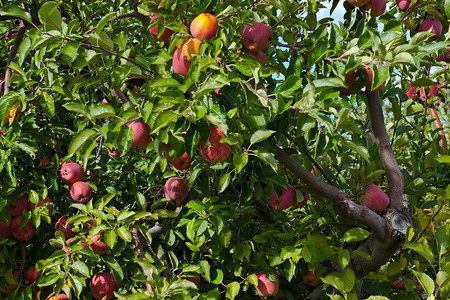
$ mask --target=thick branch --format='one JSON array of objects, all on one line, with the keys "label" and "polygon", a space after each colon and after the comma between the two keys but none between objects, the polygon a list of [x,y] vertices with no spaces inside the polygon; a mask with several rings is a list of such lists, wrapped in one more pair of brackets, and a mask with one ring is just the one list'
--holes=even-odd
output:
[{"label": "thick branch", "polygon": [[130,0],[130,2],[131,6],[132,6],[137,18],[142,22],[143,26],[147,28],[149,26],[150,22],[151,19],[149,17],[142,14],[138,12],[138,6],[140,2],[137,0]]},{"label": "thick branch", "polygon": [[392,147],[385,126],[380,96],[378,91],[367,92],[370,116],[370,117],[375,138],[378,149],[387,178],[388,184],[387,193],[390,199],[390,207],[393,208],[403,207],[402,199],[404,188],[404,179],[394,155]]},{"label": "thick branch", "polygon": [[275,153],[275,157],[281,164],[287,168],[298,178],[305,184],[317,193],[322,196],[333,201],[333,202],[342,201],[353,198],[351,197],[353,196],[345,192],[336,187],[326,184],[316,177],[312,175],[309,171],[304,168],[291,157],[284,151],[282,149],[278,148]]},{"label": "thick branch", "polygon": [[[145,254],[143,249],[142,242],[143,237],[140,235],[139,231],[135,228],[133,228],[131,232],[132,236],[132,240],[134,247],[138,254],[138,258],[145,260]],[[154,294],[154,291],[150,283],[145,283],[147,290],[150,294]],[[147,277],[147,281],[152,279],[150,274],[147,274],[145,270],[143,269],[142,268],[143,274]]]}]

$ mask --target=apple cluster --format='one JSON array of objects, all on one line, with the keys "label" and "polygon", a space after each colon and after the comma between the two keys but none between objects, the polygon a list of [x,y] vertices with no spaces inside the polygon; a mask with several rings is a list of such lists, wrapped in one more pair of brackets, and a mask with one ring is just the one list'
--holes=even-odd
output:
[{"label": "apple cluster", "polygon": [[244,29],[242,35],[242,41],[244,45],[247,49],[246,54],[256,58],[260,61],[261,65],[264,65],[265,61],[265,53],[262,51],[270,45],[271,28],[265,24],[257,22],[253,22],[252,26],[248,24]]},{"label": "apple cluster", "polygon": [[186,77],[189,71],[190,66],[192,60],[194,56],[199,54],[201,42],[205,40],[209,40],[215,37],[219,28],[218,21],[216,17],[208,13],[201,13],[191,22],[190,26],[190,30],[192,37],[187,40],[183,45],[175,50],[173,57],[172,65],[174,72],[183,76]]},{"label": "apple cluster", "polygon": [[348,3],[360,9],[364,12],[369,10],[377,16],[381,16],[385,12],[386,8],[386,4],[387,5],[385,0],[347,0]]}]

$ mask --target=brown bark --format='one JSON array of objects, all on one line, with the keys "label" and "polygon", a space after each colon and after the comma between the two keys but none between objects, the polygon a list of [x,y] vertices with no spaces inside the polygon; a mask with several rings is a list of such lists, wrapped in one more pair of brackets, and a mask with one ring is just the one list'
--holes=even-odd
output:
[{"label": "brown bark", "polygon": [[429,109],[428,109],[432,118],[434,119],[433,124],[436,129],[442,129],[437,132],[441,137],[441,139],[439,143],[442,148],[446,151],[447,151],[447,141],[444,130],[442,128],[442,125],[438,114],[435,108],[433,107],[429,107]]}]

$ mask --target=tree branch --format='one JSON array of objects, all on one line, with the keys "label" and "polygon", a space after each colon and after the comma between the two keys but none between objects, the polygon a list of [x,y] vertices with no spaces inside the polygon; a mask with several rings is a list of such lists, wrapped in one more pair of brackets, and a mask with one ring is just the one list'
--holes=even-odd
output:
[{"label": "tree branch", "polygon": [[131,6],[132,6],[137,18],[142,22],[143,26],[147,28],[149,26],[150,22],[150,17],[144,15],[138,12],[138,8],[139,2],[138,0],[130,0],[130,2]]},{"label": "tree branch", "polygon": [[[132,238],[132,242],[137,252],[139,258],[145,260],[145,255],[142,244],[142,238],[139,232],[135,227],[131,231]],[[150,283],[145,283],[147,290],[150,294],[154,294],[154,291]],[[146,276],[148,280],[152,279],[150,274],[147,274],[145,270],[143,268],[142,270],[144,275]]]},{"label": "tree branch", "polygon": [[9,66],[13,60],[14,60],[24,36],[26,29],[25,23],[21,20],[20,19],[20,24],[16,38],[13,46],[9,54],[6,66],[6,69],[4,83],[4,95],[5,95],[9,92],[9,88],[8,85],[10,80],[11,74],[11,70]]},{"label": "tree branch", "polygon": [[384,170],[386,173],[388,183],[387,194],[390,198],[390,202],[389,206],[392,208],[398,208],[403,206],[402,198],[404,189],[404,179],[394,155],[386,129],[383,115],[381,99],[378,91],[372,91],[366,93],[368,100],[368,104],[373,131],[378,149],[380,155]]}]

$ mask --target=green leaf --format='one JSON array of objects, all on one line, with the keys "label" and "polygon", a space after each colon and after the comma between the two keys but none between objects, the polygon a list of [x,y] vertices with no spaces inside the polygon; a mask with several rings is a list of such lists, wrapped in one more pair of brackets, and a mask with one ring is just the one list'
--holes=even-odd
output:
[{"label": "green leaf", "polygon": [[424,288],[427,295],[431,295],[434,293],[435,285],[435,284],[432,278],[429,277],[426,273],[415,271],[414,270],[412,271],[419,281]]},{"label": "green leaf", "polygon": [[12,17],[21,19],[26,21],[30,23],[32,23],[32,19],[30,14],[19,7],[15,5],[10,5],[8,6],[0,9],[0,17]]},{"label": "green leaf", "polygon": [[55,106],[53,98],[50,96],[49,96],[47,92],[43,91],[43,97],[45,102],[43,104],[43,108],[46,114],[47,114],[51,117],[53,117],[55,114]]},{"label": "green leaf", "polygon": [[111,230],[107,231],[106,230],[103,236],[103,237],[106,243],[111,249],[114,248],[115,245],[117,241],[117,237],[115,232]]},{"label": "green leaf", "polygon": [[98,33],[94,33],[89,36],[89,42],[94,45],[108,51],[115,51],[113,42],[106,33],[102,31],[103,32]]},{"label": "green leaf", "polygon": [[85,263],[81,261],[76,261],[72,264],[72,268],[81,274],[86,277],[89,277],[90,275],[89,269]]},{"label": "green leaf", "polygon": [[70,102],[63,104],[63,107],[72,112],[75,112],[87,117],[89,116],[87,108],[84,104],[73,102]]},{"label": "green leaf", "polygon": [[331,285],[337,289],[344,294],[344,296],[352,290],[354,286],[355,282],[355,276],[352,270],[348,269],[344,269],[341,273],[333,272],[322,278],[322,281],[327,284]]},{"label": "green leaf", "polygon": [[268,138],[274,133],[277,131],[269,130],[257,130],[252,136],[250,142],[251,144],[255,144],[260,142]]},{"label": "green leaf", "polygon": [[118,229],[117,228],[117,233],[121,239],[127,242],[131,242],[132,238],[131,233],[126,229],[127,228],[123,226]]},{"label": "green leaf", "polygon": [[236,169],[236,173],[240,173],[240,171],[244,168],[248,161],[248,155],[242,152],[238,152],[233,155],[233,163]]},{"label": "green leaf", "polygon": [[181,84],[176,80],[172,78],[158,78],[150,84],[150,87],[155,88],[167,87],[178,86]]},{"label": "green leaf", "polygon": [[415,243],[409,243],[404,245],[403,248],[413,250],[421,255],[422,255],[431,265],[434,259],[434,256],[431,249],[430,249],[428,245],[422,243],[418,243],[414,242]]},{"label": "green leaf", "polygon": [[210,270],[210,266],[207,260],[201,260],[199,264],[202,271],[203,277],[209,282],[211,282]]},{"label": "green leaf", "polygon": [[275,89],[275,93],[280,93],[283,97],[287,97],[291,95],[302,86],[302,78],[292,75],[290,75],[284,82]]},{"label": "green leaf", "polygon": [[102,256],[102,257],[105,262],[109,267],[111,270],[111,272],[118,283],[119,283],[123,280],[124,276],[123,271],[121,267],[117,261],[116,262],[115,258],[109,255],[105,255],[107,256]]},{"label": "green leaf", "polygon": [[38,150],[36,148],[26,144],[22,143],[15,143],[15,146],[25,152],[32,158],[34,159],[35,158],[35,154]]},{"label": "green leaf", "polygon": [[257,149],[253,151],[255,155],[263,161],[270,165],[274,170],[276,170],[278,165],[277,161],[274,156],[273,153],[268,151],[269,150],[264,149],[260,148],[262,149]]},{"label": "green leaf", "polygon": [[98,104],[91,107],[89,108],[89,112],[94,119],[104,118],[109,117],[113,117],[117,114],[116,113],[114,109],[111,105],[103,104]]},{"label": "green leaf", "polygon": [[70,64],[77,58],[79,46],[80,46],[80,43],[74,42],[68,42],[64,47],[62,53],[62,57],[66,63]]},{"label": "green leaf", "polygon": [[444,9],[446,15],[448,19],[449,17],[450,19],[450,0],[445,0]]},{"label": "green leaf", "polygon": [[73,156],[88,140],[92,140],[98,133],[95,131],[91,129],[85,129],[78,133],[78,134],[71,142],[68,149],[68,153],[67,157],[69,158]]},{"label": "green leaf", "polygon": [[53,1],[48,1],[43,4],[39,10],[39,18],[40,22],[44,24],[45,27],[44,27],[46,31],[54,30],[58,30],[61,31],[62,27],[62,20],[61,15],[57,8],[62,3],[58,3]]},{"label": "green leaf", "polygon": [[344,87],[346,86],[345,82],[341,79],[336,77],[331,77],[333,78],[327,78],[314,80],[313,83],[313,84],[317,90],[323,89],[327,89],[337,87]]},{"label": "green leaf", "polygon": [[231,181],[231,173],[226,173],[222,175],[219,181],[219,193],[221,193],[227,188]]},{"label": "green leaf", "polygon": [[226,298],[229,299],[234,299],[238,294],[240,290],[240,286],[238,282],[234,281],[235,282],[232,282],[227,285]]},{"label": "green leaf", "polygon": [[116,15],[116,12],[111,12],[102,17],[102,18],[97,25],[97,26],[94,32],[98,34],[101,32],[106,25],[110,19]]},{"label": "green leaf", "polygon": [[350,252],[346,249],[339,249],[338,254],[338,262],[342,269],[343,269],[349,264],[350,260]]},{"label": "green leaf", "polygon": [[441,227],[436,230],[436,234],[435,234],[437,242],[439,249],[439,254],[442,255],[449,249],[450,249],[450,224],[446,224],[446,225]]},{"label": "green leaf", "polygon": [[347,141],[342,141],[342,144],[347,147],[354,151],[359,155],[366,161],[369,163],[370,163],[369,157],[368,155],[368,151],[365,147],[361,146],[357,146],[356,144],[351,141]]},{"label": "green leaf", "polygon": [[440,163],[450,164],[450,156],[448,155],[443,155],[441,156],[436,158],[436,161]]},{"label": "green leaf", "polygon": [[171,110],[166,110],[158,115],[156,118],[154,125],[153,123],[153,128],[151,132],[151,134],[154,134],[158,132],[161,128],[165,127],[170,123],[175,122],[175,120],[177,117],[177,113]]},{"label": "green leaf", "polygon": [[343,241],[347,243],[352,242],[361,241],[366,239],[371,233],[361,228],[353,228],[344,233],[343,240]]}]

